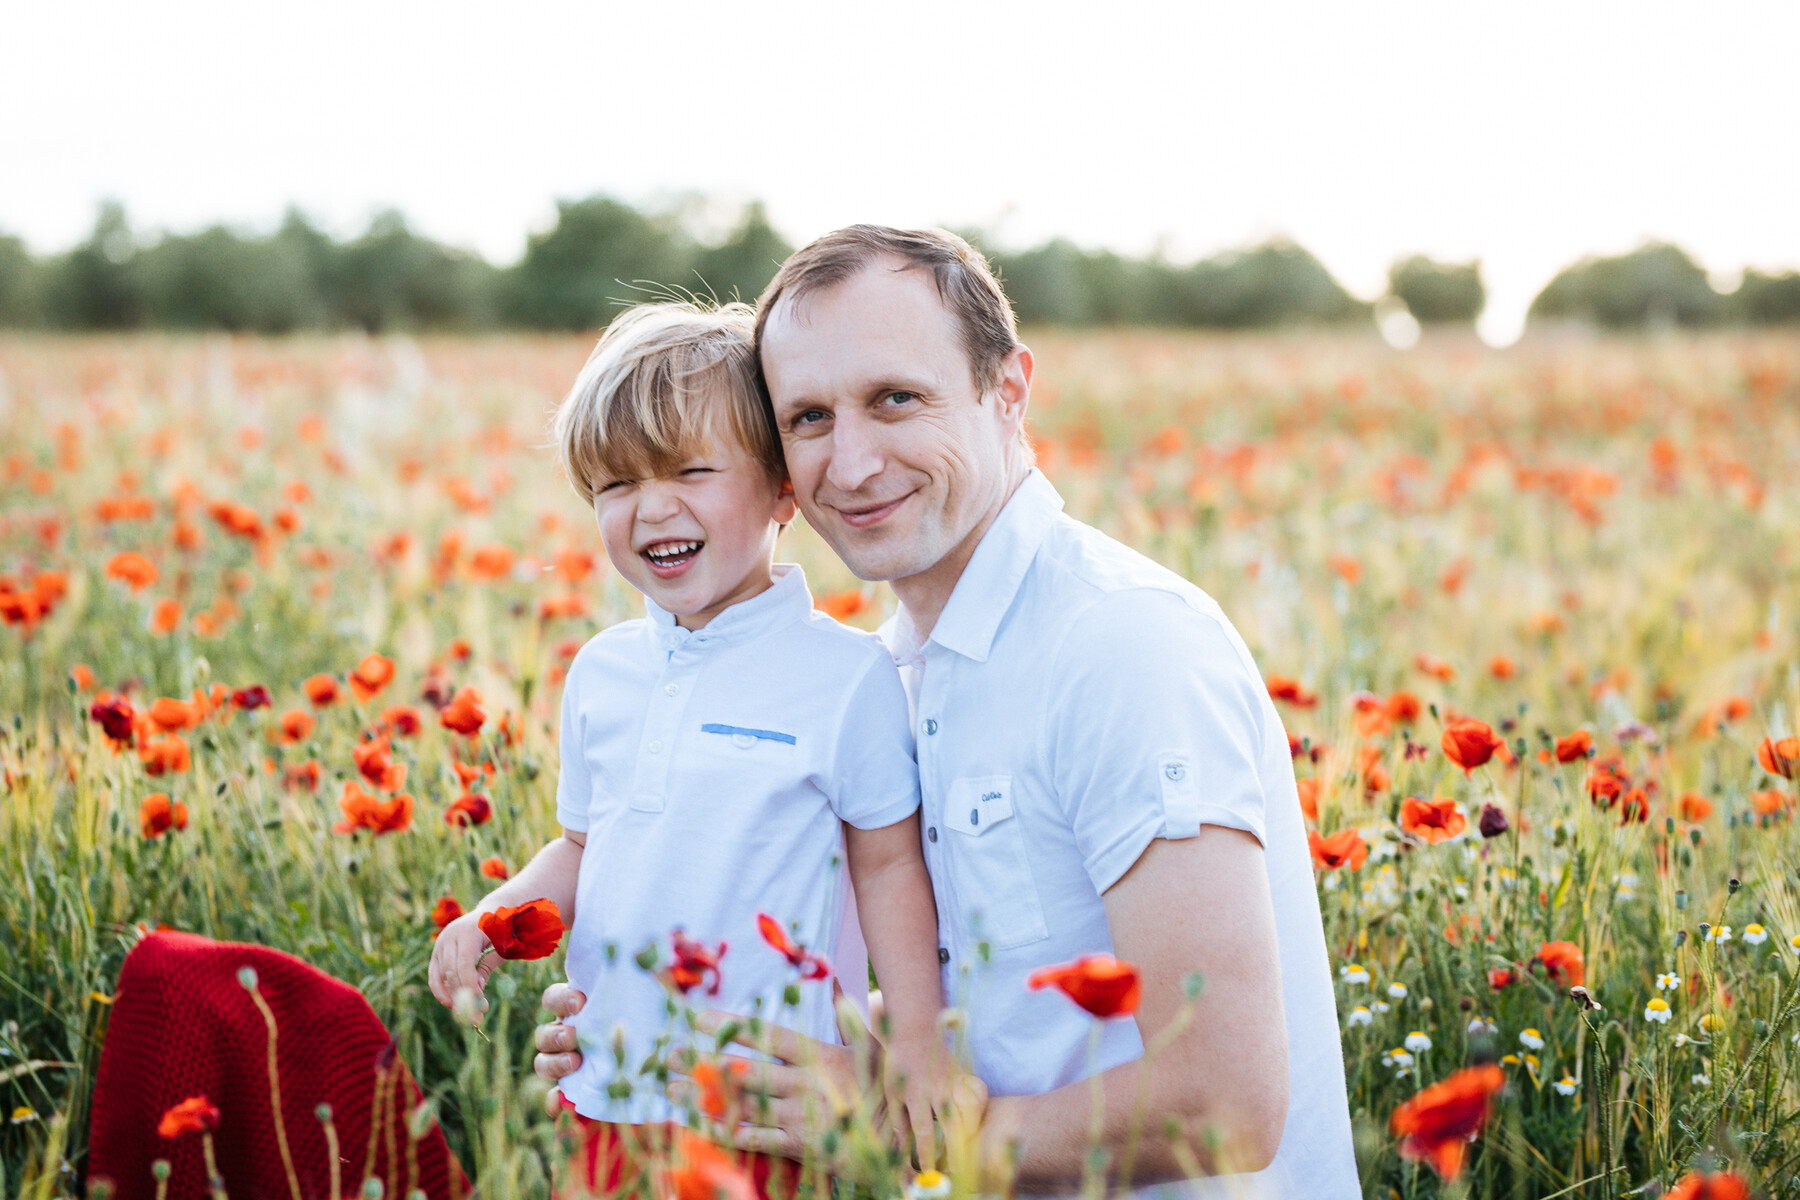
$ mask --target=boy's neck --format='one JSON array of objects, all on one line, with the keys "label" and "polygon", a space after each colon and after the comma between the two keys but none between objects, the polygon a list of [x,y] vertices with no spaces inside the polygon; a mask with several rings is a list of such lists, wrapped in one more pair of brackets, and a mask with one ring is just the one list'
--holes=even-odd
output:
[{"label": "boy's neck", "polygon": [[773,561],[760,575],[749,577],[719,605],[693,614],[673,614],[674,623],[688,632],[696,632],[704,628],[725,611],[760,595],[774,586]]}]

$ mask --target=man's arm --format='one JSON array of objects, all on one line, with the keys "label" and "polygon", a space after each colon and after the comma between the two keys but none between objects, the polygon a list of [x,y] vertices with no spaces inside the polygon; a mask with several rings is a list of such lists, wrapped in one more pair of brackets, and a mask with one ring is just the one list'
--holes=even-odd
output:
[{"label": "man's arm", "polygon": [[[1185,1177],[1185,1153],[1208,1174],[1260,1170],[1271,1161],[1282,1137],[1288,1105],[1287,1042],[1275,921],[1261,844],[1248,832],[1204,824],[1195,838],[1154,840],[1124,876],[1103,897],[1116,956],[1139,967],[1145,986],[1136,1019],[1147,1047],[1178,1017],[1188,974],[1198,972],[1203,983],[1192,1020],[1151,1060],[1123,1064],[1103,1073],[1104,1115],[1101,1135],[1115,1181],[1125,1157],[1133,1157],[1132,1182],[1144,1183]],[[984,1160],[999,1163],[1009,1142],[1018,1144],[1017,1177],[1020,1187],[1070,1189],[1081,1179],[1093,1113],[1091,1082],[1084,1080],[1041,1095],[992,1098],[983,1130]],[[1181,1125],[1182,1140],[1173,1144],[1164,1129],[1171,1116]]]}]

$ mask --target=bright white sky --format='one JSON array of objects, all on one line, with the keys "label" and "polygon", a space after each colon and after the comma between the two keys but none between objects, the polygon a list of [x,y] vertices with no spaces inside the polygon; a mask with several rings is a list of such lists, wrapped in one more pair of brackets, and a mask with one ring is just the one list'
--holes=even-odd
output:
[{"label": "bright white sky", "polygon": [[0,226],[44,252],[81,240],[103,195],[123,200],[137,229],[192,229],[219,219],[266,230],[292,201],[339,233],[355,232],[376,208],[396,205],[424,232],[508,262],[551,216],[553,200],[604,191],[640,204],[694,191],[729,200],[764,198],[778,227],[795,243],[851,221],[986,227],[1006,246],[1065,235],[1082,244],[1191,257],[1283,232],[1315,251],[1353,292],[1378,295],[1390,261],[1407,252],[1483,260],[1491,298],[1483,334],[1509,341],[1538,287],[1583,252],[1621,253],[1651,235],[1678,241],[1713,271],[1800,266],[1800,5],[1783,0],[1592,3],[1575,0],[1176,3],[786,2],[485,3],[312,0],[305,4],[62,1],[8,6],[0,87]]}]

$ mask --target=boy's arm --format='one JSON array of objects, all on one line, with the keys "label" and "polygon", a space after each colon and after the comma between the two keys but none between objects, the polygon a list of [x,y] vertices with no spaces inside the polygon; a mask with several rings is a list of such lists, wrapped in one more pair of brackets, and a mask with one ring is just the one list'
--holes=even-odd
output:
[{"label": "boy's arm", "polygon": [[454,1006],[457,991],[467,987],[478,994],[478,1011],[485,1011],[484,984],[499,960],[491,955],[482,959],[482,952],[492,945],[477,925],[481,916],[504,906],[516,906],[532,899],[549,898],[556,906],[565,928],[572,926],[581,859],[587,834],[564,828],[563,836],[545,845],[524,868],[486,896],[473,909],[449,924],[440,934],[431,959],[428,982],[435,997],[447,1007]]},{"label": "boy's arm", "polygon": [[845,823],[846,855],[862,930],[883,1000],[885,1029],[880,1030],[890,1086],[890,1117],[897,1123],[903,1118],[897,1108],[903,1105],[923,1163],[929,1163],[933,1145],[932,1108],[941,1107],[949,1083],[947,1056],[936,1024],[942,998],[935,903],[920,841],[917,811],[903,820],[884,827],[865,830]]}]

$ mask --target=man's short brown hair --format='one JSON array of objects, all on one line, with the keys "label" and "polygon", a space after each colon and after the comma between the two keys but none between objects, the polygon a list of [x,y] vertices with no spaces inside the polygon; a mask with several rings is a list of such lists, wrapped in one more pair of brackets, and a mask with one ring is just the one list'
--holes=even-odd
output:
[{"label": "man's short brown hair", "polygon": [[1002,363],[1017,345],[1015,315],[985,257],[960,236],[942,229],[903,230],[877,225],[853,225],[824,235],[790,256],[757,301],[755,332],[759,369],[766,322],[775,305],[784,299],[794,301],[847,280],[883,257],[902,260],[905,269],[929,269],[941,298],[957,322],[975,381],[984,392],[1000,382]]}]

